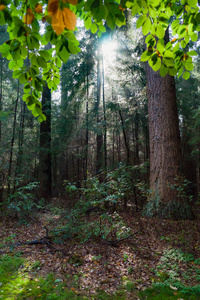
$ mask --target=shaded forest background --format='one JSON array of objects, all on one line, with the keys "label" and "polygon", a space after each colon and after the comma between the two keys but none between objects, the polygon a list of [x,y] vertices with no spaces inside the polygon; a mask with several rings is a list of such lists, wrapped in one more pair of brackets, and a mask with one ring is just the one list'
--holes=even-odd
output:
[{"label": "shaded forest background", "polygon": [[[149,143],[146,71],[145,64],[140,62],[140,56],[144,49],[144,41],[140,31],[136,29],[133,21],[126,26],[112,33],[108,31],[100,38],[87,32],[81,27],[78,34],[81,51],[78,55],[71,56],[66,64],[62,64],[60,85],[58,80],[58,92],[51,95],[50,89],[45,86],[42,97],[43,110],[47,117],[47,121],[40,124],[28,110],[24,101],[22,87],[17,79],[12,79],[12,73],[9,69],[9,63],[1,56],[0,67],[0,183],[0,202],[2,202],[28,184],[33,183],[27,188],[31,190],[40,184],[38,197],[46,199],[52,196],[66,196],[66,204],[72,194],[72,200],[80,196],[77,189],[104,183],[109,191],[113,188],[113,193],[107,193],[106,201],[124,206],[131,205],[133,210],[142,210],[146,204],[149,191]],[[199,180],[200,136],[199,132],[200,120],[199,99],[200,95],[199,86],[199,61],[197,57],[190,79],[186,81],[181,78],[175,80],[181,142],[181,172],[183,177],[180,189],[183,197],[187,196],[192,203],[198,200],[199,190]],[[1,42],[6,41],[7,37],[5,28],[1,27]],[[199,47],[196,43],[193,47],[199,54]],[[178,185],[171,188],[178,189]]]}]

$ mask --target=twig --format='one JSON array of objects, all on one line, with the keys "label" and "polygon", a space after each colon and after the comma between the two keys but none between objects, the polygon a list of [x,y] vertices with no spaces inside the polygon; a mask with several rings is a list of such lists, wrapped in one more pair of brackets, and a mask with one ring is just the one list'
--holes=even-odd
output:
[{"label": "twig", "polygon": [[133,236],[139,232],[140,232],[143,230],[141,229],[137,231],[127,237],[122,238],[118,240],[109,241],[105,240],[104,240],[101,238],[102,243],[104,244],[111,245],[115,245]]}]

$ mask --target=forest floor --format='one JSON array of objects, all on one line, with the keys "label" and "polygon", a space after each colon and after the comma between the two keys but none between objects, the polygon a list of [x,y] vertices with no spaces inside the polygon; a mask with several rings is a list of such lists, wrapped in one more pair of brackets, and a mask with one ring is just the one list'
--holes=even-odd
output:
[{"label": "forest floor", "polygon": [[[2,219],[0,223],[0,299],[89,299],[200,299],[200,220],[186,221],[161,220],[144,218],[138,213],[133,214],[122,213],[123,218],[131,229],[134,235],[114,245],[109,245],[98,239],[92,239],[82,242],[75,238],[64,239],[58,243],[54,240],[48,240],[46,244],[28,244],[16,246],[12,246],[13,243],[20,243],[38,240],[46,236],[45,228],[50,220],[55,220],[60,216],[49,212],[39,214],[35,220],[22,224],[12,219]],[[163,286],[168,296],[161,296]],[[51,291],[45,290],[46,284],[51,285]],[[40,278],[48,278],[46,282]],[[65,288],[69,292],[64,295]]]}]

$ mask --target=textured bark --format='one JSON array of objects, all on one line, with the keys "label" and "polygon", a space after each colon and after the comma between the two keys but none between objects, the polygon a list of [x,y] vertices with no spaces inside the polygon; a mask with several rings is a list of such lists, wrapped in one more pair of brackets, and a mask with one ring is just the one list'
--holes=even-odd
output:
[{"label": "textured bark", "polygon": [[180,197],[178,197],[177,189],[173,189],[169,186],[175,185],[175,178],[179,178],[180,174],[181,151],[180,142],[180,137],[178,119],[174,78],[168,75],[162,79],[158,72],[155,72],[147,65],[147,85],[148,103],[149,125],[150,158],[150,197],[148,205],[147,204],[146,214],[151,216],[156,215],[162,217],[170,217],[187,219],[185,218],[191,218],[191,213],[187,203]]}]

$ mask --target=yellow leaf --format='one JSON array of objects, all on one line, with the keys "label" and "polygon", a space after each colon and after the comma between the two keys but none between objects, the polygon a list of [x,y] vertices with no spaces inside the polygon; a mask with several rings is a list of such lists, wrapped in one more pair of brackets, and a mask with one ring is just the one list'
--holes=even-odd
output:
[{"label": "yellow leaf", "polygon": [[52,26],[57,35],[59,35],[64,31],[65,27],[63,19],[63,14],[61,9],[58,9],[56,13],[54,15],[53,13],[52,20]]},{"label": "yellow leaf", "polygon": [[42,4],[38,4],[34,7],[36,8],[34,9],[36,13],[42,13]]},{"label": "yellow leaf", "polygon": [[66,3],[67,2],[73,5],[77,5],[78,1],[79,0],[62,0],[63,3]]},{"label": "yellow leaf", "polygon": [[5,9],[6,5],[0,5],[0,11],[3,11]]},{"label": "yellow leaf", "polygon": [[71,31],[75,30],[76,24],[76,15],[69,9],[65,7],[63,9],[63,15],[64,23],[65,27],[69,30],[73,30]]},{"label": "yellow leaf", "polygon": [[34,14],[31,8],[28,8],[27,11],[26,15],[24,16],[23,21],[25,24],[29,25],[33,22],[34,18]]},{"label": "yellow leaf", "polygon": [[49,0],[48,3],[48,10],[47,8],[49,16],[52,16],[56,14],[58,10],[59,6],[59,0]]}]

